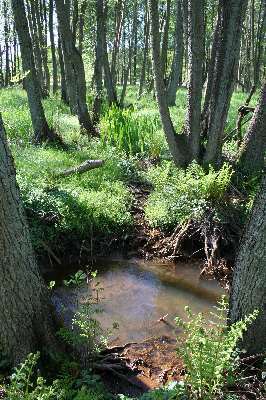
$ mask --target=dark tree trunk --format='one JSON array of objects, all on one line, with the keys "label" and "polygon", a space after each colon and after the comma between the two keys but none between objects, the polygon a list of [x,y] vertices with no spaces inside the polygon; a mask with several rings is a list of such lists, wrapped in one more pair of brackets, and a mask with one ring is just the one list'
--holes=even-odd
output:
[{"label": "dark tree trunk", "polygon": [[84,0],[81,5],[80,7],[79,24],[79,41],[78,48],[81,55],[82,55],[83,49],[84,31],[85,17],[85,13],[88,5],[87,0]]},{"label": "dark tree trunk", "polygon": [[266,145],[266,84],[265,82],[262,88],[259,102],[255,110],[248,130],[244,138],[242,145],[240,149],[239,159],[239,163],[242,169],[246,175],[252,175],[261,172],[265,166],[265,162],[264,161],[265,157]]},{"label": "dark tree trunk", "polygon": [[38,268],[31,244],[29,232],[16,180],[14,164],[9,150],[2,120],[0,114],[0,278],[1,282],[0,289],[0,340],[1,346],[14,365],[23,361],[28,354],[42,348],[55,351],[56,344],[54,334],[54,325],[51,315],[51,308],[46,287],[39,273]]},{"label": "dark tree trunk", "polygon": [[266,258],[266,175],[263,176],[261,186],[254,203],[252,212],[241,241],[234,271],[233,280],[230,298],[229,321],[232,323],[237,321],[252,313],[255,309],[259,310],[259,314],[257,318],[244,334],[242,346],[249,354],[254,354],[266,352],[266,284],[266,270],[265,266]]},{"label": "dark tree trunk", "polygon": [[43,107],[41,102],[40,91],[36,73],[33,55],[32,44],[28,28],[28,23],[23,0],[12,0],[12,6],[14,18],[20,44],[23,70],[25,74],[24,83],[27,93],[32,122],[34,133],[34,140],[36,143],[40,143],[44,141],[50,140],[52,141],[58,139],[53,131],[48,126],[45,116]]}]

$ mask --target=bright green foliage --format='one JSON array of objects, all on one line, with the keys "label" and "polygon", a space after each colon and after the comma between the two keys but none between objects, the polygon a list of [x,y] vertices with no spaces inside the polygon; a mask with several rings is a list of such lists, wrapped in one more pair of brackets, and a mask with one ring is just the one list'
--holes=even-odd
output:
[{"label": "bright green foliage", "polygon": [[176,168],[172,162],[163,162],[162,165],[152,168],[147,172],[146,176],[153,186],[154,190],[149,197],[145,210],[146,217],[151,225],[170,228],[191,218],[196,219],[200,219],[206,207],[212,203],[217,202],[221,200],[230,182],[232,174],[232,170],[230,166],[226,164],[217,172],[211,166],[207,174],[202,167],[195,163],[191,164],[186,171]]},{"label": "bright green foliage", "polygon": [[224,296],[218,304],[217,313],[211,313],[215,323],[205,319],[201,313],[197,315],[192,314],[189,308],[186,308],[188,321],[184,321],[176,317],[176,324],[184,329],[184,344],[178,349],[178,353],[182,358],[186,369],[185,382],[187,387],[187,391],[191,393],[191,399],[211,400],[219,393],[226,382],[233,379],[233,373],[237,365],[237,354],[236,347],[244,332],[256,318],[259,312],[255,311],[250,315],[228,327],[226,323],[227,303]]},{"label": "bright green foliage", "polygon": [[133,108],[122,109],[116,106],[114,106],[106,112],[101,121],[101,139],[103,143],[117,147],[120,151],[124,151],[127,155],[134,155],[138,153],[145,153],[152,157],[159,156],[161,152],[161,148],[164,141],[164,137],[157,134],[160,124],[159,117],[153,118],[146,116],[139,115]]},{"label": "bright green foliage", "polygon": [[6,393],[9,400],[57,400],[64,399],[64,390],[60,386],[59,381],[54,381],[52,384],[48,385],[43,377],[36,375],[36,368],[40,353],[34,354],[29,354],[25,361],[19,367],[15,368],[14,372],[10,378],[10,382],[5,388]]}]

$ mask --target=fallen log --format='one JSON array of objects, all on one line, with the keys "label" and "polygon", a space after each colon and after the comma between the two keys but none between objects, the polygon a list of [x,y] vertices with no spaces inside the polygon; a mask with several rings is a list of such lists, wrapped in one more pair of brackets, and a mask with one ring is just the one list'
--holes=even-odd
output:
[{"label": "fallen log", "polygon": [[86,161],[79,165],[74,167],[57,172],[54,174],[58,177],[66,177],[76,173],[77,174],[85,173],[86,172],[92,169],[98,168],[102,166],[104,164],[104,160],[86,160]]}]

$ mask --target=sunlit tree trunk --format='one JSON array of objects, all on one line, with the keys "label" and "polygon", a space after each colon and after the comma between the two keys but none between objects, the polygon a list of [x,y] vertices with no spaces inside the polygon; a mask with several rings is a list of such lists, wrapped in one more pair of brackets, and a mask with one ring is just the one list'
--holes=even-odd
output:
[{"label": "sunlit tree trunk", "polygon": [[58,72],[56,54],[55,42],[54,31],[53,21],[54,7],[54,0],[49,0],[49,25],[50,43],[51,49],[52,63],[52,67],[53,87],[53,93],[56,93],[58,90]]}]

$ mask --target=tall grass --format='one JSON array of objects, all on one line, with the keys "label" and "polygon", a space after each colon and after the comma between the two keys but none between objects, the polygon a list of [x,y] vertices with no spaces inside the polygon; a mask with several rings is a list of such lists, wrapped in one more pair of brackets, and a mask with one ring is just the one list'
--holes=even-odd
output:
[{"label": "tall grass", "polygon": [[122,109],[116,106],[113,106],[106,112],[101,121],[101,140],[103,144],[114,146],[128,155],[134,155],[142,153],[154,157],[159,156],[161,151],[162,143],[164,140],[163,136],[159,135],[158,132],[160,128],[160,123],[159,116],[152,118],[146,115],[140,115],[131,107],[126,109]]}]

